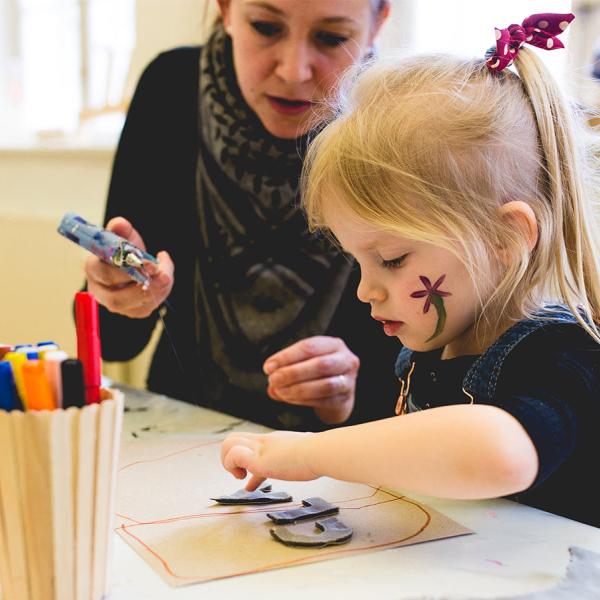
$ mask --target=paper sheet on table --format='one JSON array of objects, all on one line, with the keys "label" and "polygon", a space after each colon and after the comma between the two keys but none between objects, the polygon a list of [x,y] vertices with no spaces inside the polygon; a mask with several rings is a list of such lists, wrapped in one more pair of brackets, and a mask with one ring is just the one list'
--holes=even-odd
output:
[{"label": "paper sheet on table", "polygon": [[[116,528],[119,533],[167,582],[174,586],[206,581],[343,557],[358,553],[412,544],[471,533],[468,529],[439,513],[411,499],[366,485],[341,482],[327,478],[306,482],[269,481],[275,491],[287,491],[294,497],[292,502],[259,506],[225,506],[214,503],[209,497],[232,493],[244,485],[221,468],[219,456],[219,440],[194,441],[177,439],[164,440],[126,442],[122,449],[117,494]],[[344,545],[321,548],[286,547],[272,538],[268,530],[275,524],[265,516],[267,512],[298,508],[302,499],[319,496],[340,508],[338,518],[355,531],[351,541]],[[312,531],[315,523],[309,522],[303,526]]]}]

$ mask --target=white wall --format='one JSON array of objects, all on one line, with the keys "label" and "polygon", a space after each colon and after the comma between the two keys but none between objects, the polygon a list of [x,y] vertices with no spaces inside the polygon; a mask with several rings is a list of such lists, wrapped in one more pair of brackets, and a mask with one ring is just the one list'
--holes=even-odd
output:
[{"label": "white wall", "polygon": [[[14,344],[53,340],[72,356],[76,356],[76,340],[72,310],[73,298],[84,282],[83,266],[87,252],[57,233],[56,229],[65,212],[74,211],[95,224],[102,222],[114,151],[110,149],[79,148],[70,150],[58,149],[26,149],[0,150],[0,342]],[[112,379],[140,387],[144,387],[148,363],[157,340],[156,334],[145,351],[133,361],[123,364],[103,364],[103,373]]]},{"label": "white wall", "polygon": [[11,343],[34,342],[49,339],[55,340],[71,354],[75,355],[75,341],[71,309],[73,296],[83,283],[82,266],[86,252],[58,234],[56,229],[65,211],[75,211],[93,222],[99,222],[102,217],[112,157],[112,150],[23,150],[0,150],[0,284],[2,291],[0,298],[0,341]]}]

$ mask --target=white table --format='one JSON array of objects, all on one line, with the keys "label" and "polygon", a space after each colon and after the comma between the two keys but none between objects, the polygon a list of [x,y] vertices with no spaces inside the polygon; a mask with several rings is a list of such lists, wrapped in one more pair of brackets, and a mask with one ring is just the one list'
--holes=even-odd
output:
[{"label": "white table", "polygon": [[[388,598],[495,598],[526,594],[554,586],[564,575],[569,558],[568,547],[579,546],[600,553],[600,529],[588,526],[505,500],[479,501],[448,501],[408,494],[443,513],[476,532],[472,535],[368,553],[351,557],[177,588],[170,587],[116,533],[113,550],[113,568],[111,600],[197,599],[220,600],[242,597],[249,599],[309,600],[313,598],[343,599]],[[266,428],[225,415],[153,394],[124,388],[127,410],[124,421],[123,439],[132,439],[132,432],[141,437],[163,436],[212,435],[225,429],[264,432]],[[144,428],[160,421],[160,432]]]}]

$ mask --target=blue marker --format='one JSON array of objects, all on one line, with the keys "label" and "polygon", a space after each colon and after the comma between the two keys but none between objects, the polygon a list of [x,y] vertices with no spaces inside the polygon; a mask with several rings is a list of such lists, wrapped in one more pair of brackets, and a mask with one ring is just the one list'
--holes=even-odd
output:
[{"label": "blue marker", "polygon": [[10,411],[14,409],[22,409],[22,406],[18,397],[10,362],[6,361],[0,361],[0,409],[3,410]]}]

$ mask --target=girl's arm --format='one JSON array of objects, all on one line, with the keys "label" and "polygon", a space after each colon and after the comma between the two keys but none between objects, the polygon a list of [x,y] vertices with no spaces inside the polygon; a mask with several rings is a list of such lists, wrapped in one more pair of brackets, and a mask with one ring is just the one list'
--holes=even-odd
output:
[{"label": "girl's arm", "polygon": [[475,499],[504,496],[527,489],[535,480],[538,469],[538,459],[535,447],[521,424],[505,410],[489,405],[462,405],[442,407],[368,423],[314,434],[310,433],[275,432],[268,434],[231,434],[222,444],[222,460],[225,468],[238,478],[244,478],[248,472],[253,475],[246,488],[255,489],[266,478],[289,480],[308,480],[326,476],[342,480],[367,483],[427,495],[450,498]]}]

